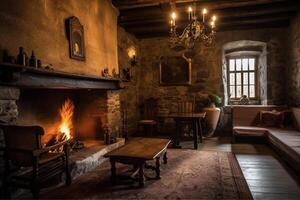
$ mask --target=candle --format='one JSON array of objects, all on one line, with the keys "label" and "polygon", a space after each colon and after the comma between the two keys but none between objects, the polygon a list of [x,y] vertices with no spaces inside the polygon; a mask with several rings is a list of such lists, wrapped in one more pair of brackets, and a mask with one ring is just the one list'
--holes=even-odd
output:
[{"label": "candle", "polygon": [[173,26],[177,25],[176,24],[176,13],[174,12],[172,12],[171,17],[173,21]]},{"label": "candle", "polygon": [[192,11],[193,11],[192,7],[189,7],[188,10],[189,20],[191,20],[192,16]]},{"label": "candle", "polygon": [[216,18],[215,14],[212,18],[212,22],[213,20],[215,22],[217,18]]},{"label": "candle", "polygon": [[203,16],[203,22],[205,22],[205,16],[207,13],[207,9],[205,7],[202,12]]},{"label": "candle", "polygon": [[215,26],[215,22],[214,21],[210,21],[212,22],[210,23],[212,28],[212,30]]}]

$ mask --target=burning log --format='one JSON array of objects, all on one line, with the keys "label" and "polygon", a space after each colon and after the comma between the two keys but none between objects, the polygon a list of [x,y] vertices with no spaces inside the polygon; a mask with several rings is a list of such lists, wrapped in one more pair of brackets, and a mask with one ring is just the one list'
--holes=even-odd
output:
[{"label": "burning log", "polygon": [[[74,110],[74,106],[73,102],[69,99],[67,99],[62,106],[59,111],[59,112],[61,119],[59,125],[58,125],[56,133],[52,134],[51,138],[46,142],[45,146],[47,147],[52,146],[65,141],[70,140],[71,151],[73,149],[75,150],[84,148],[84,144],[82,142],[75,140],[72,139],[73,125],[72,121]],[[63,151],[63,149],[58,149],[55,151]]]}]

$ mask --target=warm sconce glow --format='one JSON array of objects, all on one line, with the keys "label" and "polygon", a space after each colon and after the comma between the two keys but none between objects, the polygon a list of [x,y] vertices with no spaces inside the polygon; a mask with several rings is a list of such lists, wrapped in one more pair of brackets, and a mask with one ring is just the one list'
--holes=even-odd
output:
[{"label": "warm sconce glow", "polygon": [[136,49],[134,47],[130,47],[129,49],[128,47],[128,55],[130,59],[131,65],[132,66],[136,66],[137,65],[136,54]]},{"label": "warm sconce glow", "polygon": [[71,139],[72,137],[71,130],[72,132],[73,126],[72,120],[74,111],[74,106],[73,102],[69,99],[67,99],[62,106],[59,111],[61,119],[60,126],[59,124],[59,129],[60,133],[62,133],[64,138],[67,140]]},{"label": "warm sconce glow", "polygon": [[193,11],[192,7],[188,7],[188,12],[192,13],[191,12]]},{"label": "warm sconce glow", "polygon": [[205,14],[203,15],[207,14],[207,9],[205,7],[202,12],[202,14]]},{"label": "warm sconce glow", "polygon": [[131,59],[135,57],[136,55],[136,49],[134,47],[130,47],[129,49],[128,47],[128,55],[130,59],[131,57]]}]

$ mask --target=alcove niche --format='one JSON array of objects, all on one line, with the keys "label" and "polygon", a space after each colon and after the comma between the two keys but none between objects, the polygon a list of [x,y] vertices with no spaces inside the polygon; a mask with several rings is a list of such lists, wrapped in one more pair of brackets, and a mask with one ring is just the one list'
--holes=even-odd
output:
[{"label": "alcove niche", "polygon": [[228,90],[228,59],[231,58],[236,57],[255,56],[257,64],[256,66],[257,80],[256,85],[257,83],[257,99],[253,100],[250,100],[250,104],[256,104],[267,105],[268,103],[267,91],[268,87],[267,74],[267,45],[265,42],[245,40],[238,40],[240,41],[235,41],[227,43],[223,45],[222,52],[222,76],[224,88],[224,104],[227,105],[234,104],[238,104],[238,101],[234,102],[230,99],[230,95]]}]

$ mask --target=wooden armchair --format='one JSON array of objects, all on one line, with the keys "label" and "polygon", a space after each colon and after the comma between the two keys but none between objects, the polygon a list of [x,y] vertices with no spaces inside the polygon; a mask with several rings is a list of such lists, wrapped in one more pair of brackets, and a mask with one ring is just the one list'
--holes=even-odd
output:
[{"label": "wooden armchair", "polygon": [[[3,184],[6,195],[10,198],[10,187],[13,186],[27,189],[31,189],[34,198],[38,198],[40,189],[41,187],[46,186],[47,182],[60,175],[65,171],[66,173],[66,183],[67,185],[71,184],[71,178],[68,165],[69,145],[68,140],[52,146],[43,148],[41,142],[41,137],[44,133],[43,128],[38,126],[12,126],[2,125],[0,128],[3,129],[5,145],[4,153],[5,167],[5,171],[3,179]],[[63,151],[57,151],[57,150],[63,148]]]},{"label": "wooden armchair", "polygon": [[140,129],[142,127],[145,135],[147,136],[150,134],[151,137],[153,134],[154,129],[157,129],[157,108],[158,110],[157,103],[157,99],[151,98],[147,99],[146,99],[144,103],[140,106],[140,111],[141,119],[138,123]]}]

